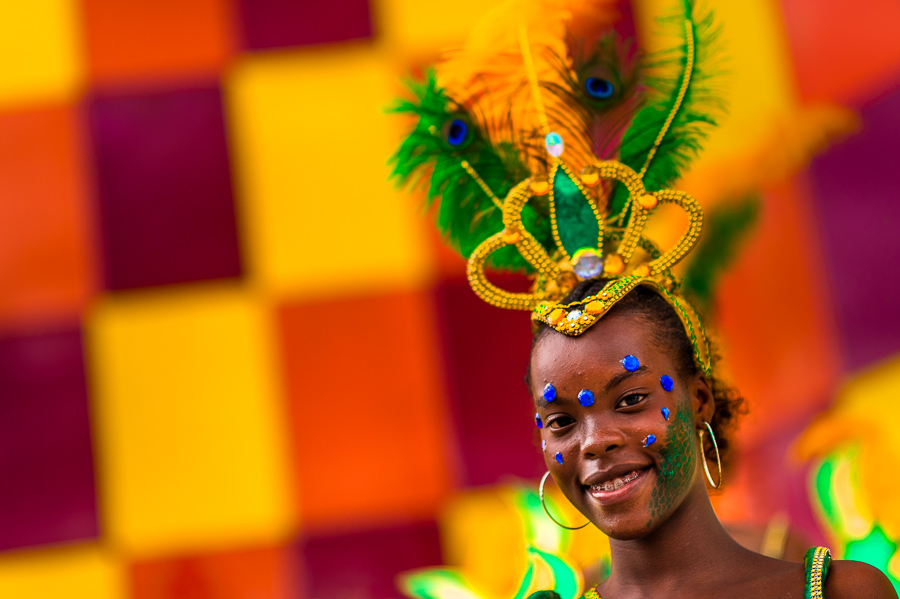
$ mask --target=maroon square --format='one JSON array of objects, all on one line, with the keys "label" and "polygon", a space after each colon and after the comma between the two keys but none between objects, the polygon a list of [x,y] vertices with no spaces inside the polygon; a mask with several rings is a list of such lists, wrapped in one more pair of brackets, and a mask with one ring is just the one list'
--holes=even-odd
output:
[{"label": "maroon square", "polygon": [[900,312],[900,280],[895,276],[900,258],[900,246],[897,242],[897,224],[900,220],[900,204],[897,200],[896,158],[900,153],[900,80],[892,89],[862,107],[863,129],[813,162],[812,175],[820,227],[846,366],[851,371],[888,357],[900,351],[900,322],[894,316]]},{"label": "maroon square", "polygon": [[188,87],[148,93],[96,96],[89,103],[90,127],[94,150],[106,288],[114,290],[240,276],[241,267],[221,95],[217,85]]},{"label": "maroon square", "polygon": [[295,0],[238,0],[245,48],[258,49],[331,43],[349,40],[370,38],[372,34],[369,0],[331,0],[327,1]]},{"label": "maroon square", "polygon": [[[539,477],[544,471],[533,418],[533,402],[524,380],[530,352],[531,336],[530,318],[527,312],[498,309],[486,304],[473,293],[465,280],[445,280],[434,290],[444,361],[448,395],[455,423],[462,462],[461,473],[463,486],[493,484],[511,475],[529,478]],[[501,287],[508,286],[513,281],[495,277]]]},{"label": "maroon square", "polygon": [[[306,589],[304,596],[319,599],[345,599],[353,597],[372,599],[389,599],[401,596],[395,583],[397,575],[405,571],[442,564],[438,527],[434,521],[412,523],[383,528],[307,537],[300,542],[299,551]],[[351,487],[343,492],[355,492]]]},{"label": "maroon square", "polygon": [[81,332],[74,327],[66,330],[27,335],[5,336],[0,339],[0,479],[0,550],[42,544],[97,537],[98,532],[92,451]]}]

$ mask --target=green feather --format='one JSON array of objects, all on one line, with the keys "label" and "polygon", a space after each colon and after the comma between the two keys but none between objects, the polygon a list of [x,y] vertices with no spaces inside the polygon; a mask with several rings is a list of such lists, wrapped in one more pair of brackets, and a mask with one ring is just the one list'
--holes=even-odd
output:
[{"label": "green feather", "polygon": [[[648,98],[624,136],[619,160],[637,171],[641,171],[653,146],[669,115],[676,106],[678,94],[685,78],[689,75],[686,92],[670,126],[650,162],[644,175],[644,185],[650,192],[663,189],[675,181],[698,153],[709,130],[717,124],[716,114],[724,111],[723,102],[709,82],[716,76],[710,63],[715,51],[718,30],[711,13],[695,19],[691,0],[682,0],[682,10],[676,15],[661,20],[681,32],[682,41],[677,47],[651,55],[646,60],[646,68],[656,75],[647,78]],[[628,196],[625,186],[619,185],[615,192],[611,208],[611,214],[619,214],[626,208]],[[694,51],[693,69],[687,73],[688,42],[693,41]],[[686,35],[685,20],[692,23],[690,39]]]},{"label": "green feather", "polygon": [[708,313],[717,281],[719,276],[733,261],[741,244],[757,224],[761,202],[759,196],[750,196],[737,203],[725,205],[710,211],[707,216],[702,239],[692,253],[693,257],[687,267],[683,279],[683,291],[702,311]]},{"label": "green feather", "polygon": [[[411,81],[407,84],[414,97],[414,101],[400,101],[389,111],[418,117],[416,126],[391,159],[393,166],[392,176],[401,184],[426,189],[429,206],[438,200],[437,226],[454,248],[466,258],[487,238],[503,230],[502,213],[490,197],[462,165],[463,160],[467,161],[496,197],[502,201],[513,186],[529,176],[518,150],[509,142],[492,144],[475,119],[438,87],[434,70],[429,70],[423,82]],[[554,247],[548,215],[538,214],[530,203],[522,213],[524,226],[546,247]],[[531,268],[514,247],[506,247],[496,251],[489,262],[492,266],[509,270],[531,272]],[[464,121],[470,130],[464,142],[454,146],[449,143],[445,134],[449,124],[456,119]]]}]

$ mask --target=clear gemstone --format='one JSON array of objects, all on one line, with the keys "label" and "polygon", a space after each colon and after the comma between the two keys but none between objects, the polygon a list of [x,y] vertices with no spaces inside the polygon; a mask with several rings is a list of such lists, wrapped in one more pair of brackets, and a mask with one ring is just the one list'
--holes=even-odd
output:
[{"label": "clear gemstone", "polygon": [[545,147],[550,156],[557,157],[561,156],[564,150],[564,143],[562,138],[558,133],[550,132],[545,136]]},{"label": "clear gemstone", "polygon": [[579,318],[581,317],[582,313],[580,310],[574,310],[570,312],[569,312],[566,318],[570,321],[575,321]]},{"label": "clear gemstone", "polygon": [[594,277],[602,273],[603,269],[603,260],[596,251],[588,249],[583,249],[576,253],[573,263],[573,268],[575,272],[580,278],[585,279]]}]

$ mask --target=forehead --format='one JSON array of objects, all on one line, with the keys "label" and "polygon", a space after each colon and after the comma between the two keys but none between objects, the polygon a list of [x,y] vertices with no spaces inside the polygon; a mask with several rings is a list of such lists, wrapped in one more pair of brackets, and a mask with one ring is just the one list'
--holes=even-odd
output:
[{"label": "forehead", "polygon": [[641,363],[656,369],[671,368],[671,358],[653,342],[652,324],[628,314],[611,314],[596,323],[581,336],[571,337],[552,331],[547,332],[537,343],[531,357],[531,372],[534,388],[542,388],[546,382],[562,383],[566,378],[600,380],[610,377],[622,370],[621,360],[628,355],[635,355]]}]

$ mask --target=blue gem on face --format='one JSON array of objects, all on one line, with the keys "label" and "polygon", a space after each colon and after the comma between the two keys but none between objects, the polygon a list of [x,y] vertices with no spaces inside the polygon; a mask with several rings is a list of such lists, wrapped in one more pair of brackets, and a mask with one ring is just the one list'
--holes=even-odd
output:
[{"label": "blue gem on face", "polygon": [[670,411],[667,407],[662,407],[664,408],[661,408],[662,415],[663,415],[666,421],[669,421]]},{"label": "blue gem on face", "polygon": [[543,423],[538,413],[535,413],[535,421],[536,425],[539,429],[543,428]]},{"label": "blue gem on face", "polygon": [[543,390],[543,397],[547,402],[551,402],[555,400],[557,393],[555,388],[552,384],[548,383]]},{"label": "blue gem on face", "polygon": [[634,355],[629,355],[623,358],[621,362],[626,370],[634,372],[640,367],[639,361]]},{"label": "blue gem on face", "polygon": [[672,378],[668,375],[662,375],[660,378],[661,385],[665,391],[672,391],[674,387],[674,382]]},{"label": "blue gem on face", "polygon": [[581,405],[585,407],[588,407],[594,404],[595,398],[593,392],[586,389],[584,389],[579,392],[578,396],[578,400]]},{"label": "blue gem on face", "polygon": [[655,435],[651,434],[644,439],[644,442],[643,447],[647,447],[652,444],[655,443],[656,439]]},{"label": "blue gem on face", "polygon": [[558,463],[562,465],[563,463],[563,458],[561,453],[557,452],[555,456],[555,458]]}]

